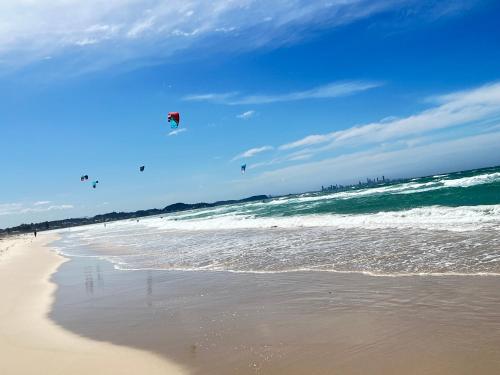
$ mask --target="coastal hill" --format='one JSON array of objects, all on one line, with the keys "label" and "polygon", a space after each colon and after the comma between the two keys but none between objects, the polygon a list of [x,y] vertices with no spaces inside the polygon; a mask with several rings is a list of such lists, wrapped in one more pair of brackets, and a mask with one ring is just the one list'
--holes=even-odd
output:
[{"label": "coastal hill", "polygon": [[162,209],[155,209],[140,210],[132,212],[112,212],[91,217],[78,218],[74,218],[36,223],[24,224],[15,227],[0,229],[0,236],[7,234],[15,234],[31,232],[35,230],[39,231],[64,228],[98,223],[102,223],[119,220],[138,218],[156,215],[165,214],[195,209],[207,208],[242,203],[267,200],[269,197],[265,195],[258,195],[238,200],[230,200],[218,201],[211,203],[207,203],[203,202],[191,204],[181,203],[175,203],[167,206]]}]

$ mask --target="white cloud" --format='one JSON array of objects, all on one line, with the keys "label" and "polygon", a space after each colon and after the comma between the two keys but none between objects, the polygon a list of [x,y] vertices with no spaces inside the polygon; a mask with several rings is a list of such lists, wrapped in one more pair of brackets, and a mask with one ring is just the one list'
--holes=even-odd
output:
[{"label": "white cloud", "polygon": [[[333,183],[351,183],[367,177],[382,175],[393,177],[405,177],[463,169],[469,169],[500,164],[500,154],[496,151],[500,142],[500,131],[490,133],[464,137],[458,139],[442,141],[393,150],[384,150],[378,146],[365,151],[341,155],[321,160],[297,164],[261,173],[245,180],[244,184],[241,188],[248,192],[263,191],[269,193],[284,193],[293,191],[298,192],[320,187],[321,185]],[[268,191],[271,185],[275,191]],[[242,183],[235,180],[235,184]]]},{"label": "white cloud", "polygon": [[230,92],[226,93],[217,93],[195,94],[191,94],[183,97],[182,99],[188,101],[202,101],[221,102],[221,103],[229,101],[234,96],[238,95],[238,92]]},{"label": "white cloud", "polygon": [[219,27],[221,28],[216,28],[215,30],[216,32],[229,33],[234,31],[238,28],[234,27]]},{"label": "white cloud", "polygon": [[0,203],[0,216],[6,215],[10,215],[10,214],[19,212],[22,208],[24,206],[20,203]]},{"label": "white cloud", "polygon": [[256,112],[253,110],[248,110],[250,111],[246,111],[236,116],[236,117],[241,119],[245,119],[245,120],[250,118],[254,116]]},{"label": "white cloud", "polygon": [[293,142],[276,147],[283,153],[275,155],[272,159],[249,165],[249,168],[257,168],[268,167],[310,159],[314,157],[318,158],[320,154],[334,151],[344,156],[349,155],[361,146],[366,150],[375,147],[381,152],[405,148],[415,148],[420,146],[457,138],[458,134],[447,131],[439,131],[461,126],[464,132],[477,134],[497,131],[500,120],[500,82],[494,82],[476,88],[433,97],[427,101],[435,105],[431,108],[403,118],[392,116],[384,118],[380,121],[356,126],[342,130],[324,134],[313,134]]},{"label": "white cloud", "polygon": [[310,135],[296,141],[282,145],[278,148],[281,150],[285,150],[292,149],[300,147],[313,145],[326,142],[331,139],[333,139],[336,132],[335,132],[323,135]]},{"label": "white cloud", "polygon": [[21,203],[8,203],[0,204],[0,216],[13,215],[23,214],[30,213],[36,213],[52,211],[61,210],[65,210],[74,208],[74,206],[69,204],[49,205],[52,202],[48,201],[39,201],[29,205]]},{"label": "white cloud", "polygon": [[171,34],[175,36],[190,37],[192,37],[202,33],[204,31],[201,29],[195,29],[191,31],[183,31],[178,29],[174,29]]},{"label": "white cloud", "polygon": [[350,95],[378,87],[383,84],[379,82],[363,81],[343,81],[341,82],[334,82],[321,86],[315,87],[311,89],[300,91],[295,91],[287,93],[274,94],[241,95],[237,92],[223,93],[215,93],[186,95],[183,99],[189,101],[205,101],[230,105],[270,104],[271,103],[296,101],[310,99],[323,99],[340,97]]},{"label": "white cloud", "polygon": [[288,150],[302,147],[325,144],[330,148],[342,145],[376,144],[378,143],[431,132],[436,130],[443,129],[485,120],[492,116],[500,115],[500,83],[492,83],[480,87],[433,98],[438,105],[434,107],[404,118],[385,119],[381,121],[352,127],[347,129],[324,134],[311,135],[290,143],[285,144],[279,147],[280,150]]},{"label": "white cloud", "polygon": [[303,154],[290,156],[287,160],[292,161],[297,161],[310,159],[313,155],[312,153],[307,153]]},{"label": "white cloud", "polygon": [[280,161],[273,160],[263,162],[253,163],[248,165],[247,168],[248,169],[255,169],[270,166],[275,164]]},{"label": "white cloud", "polygon": [[96,44],[99,42],[98,39],[88,38],[83,38],[85,39],[75,41],[75,44],[79,46],[85,46],[89,45]]},{"label": "white cloud", "polygon": [[292,153],[288,155],[277,157],[270,160],[256,163],[249,164],[248,169],[254,169],[276,165],[292,161],[301,161],[309,159],[314,156],[312,153],[306,151],[300,150],[302,151]]},{"label": "white cloud", "polygon": [[131,38],[135,38],[146,32],[153,27],[154,23],[154,17],[149,17],[146,19],[137,21],[129,30],[126,35]]},{"label": "white cloud", "polygon": [[[157,61],[183,50],[203,46],[213,51],[217,49],[251,50],[263,47],[290,44],[314,34],[316,30],[336,27],[354,22],[385,11],[398,10],[406,6],[413,6],[416,0],[338,0],[320,1],[298,0],[291,1],[275,0],[215,0],[211,1],[197,0],[85,0],[48,0],[44,1],[22,0],[0,0],[0,58],[15,66],[41,60],[45,56],[60,56],[67,52],[73,53],[75,45],[85,62],[92,61],[96,64],[107,65],[131,61]],[[95,54],[87,57],[86,47],[90,46]]]},{"label": "white cloud", "polygon": [[271,146],[261,146],[263,147],[253,148],[248,150],[234,157],[233,160],[241,159],[246,158],[250,158],[254,156],[263,152],[269,151],[273,149],[273,147]]},{"label": "white cloud", "polygon": [[169,132],[168,135],[169,136],[175,136],[188,130],[186,129],[188,128],[179,128]]},{"label": "white cloud", "polygon": [[44,212],[58,210],[65,210],[74,208],[74,206],[69,204],[62,204],[60,205],[54,205],[43,207],[30,207],[24,208],[18,213],[42,212]]},{"label": "white cloud", "polygon": [[51,201],[38,201],[33,204],[35,206],[47,205],[51,203]]}]

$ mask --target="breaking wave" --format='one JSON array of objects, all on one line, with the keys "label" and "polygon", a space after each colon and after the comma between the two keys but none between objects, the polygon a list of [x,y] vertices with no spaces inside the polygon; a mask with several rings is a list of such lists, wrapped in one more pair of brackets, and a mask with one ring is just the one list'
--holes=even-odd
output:
[{"label": "breaking wave", "polygon": [[246,272],[295,272],[299,271],[354,272],[381,276],[438,275],[500,275],[500,167],[491,169],[462,172],[354,188],[342,191],[293,195],[262,201],[187,211],[154,217],[108,223],[106,227],[101,224],[63,230],[64,235],[58,246],[64,254],[79,256],[99,256],[111,261],[117,268],[126,270],[145,269]]}]

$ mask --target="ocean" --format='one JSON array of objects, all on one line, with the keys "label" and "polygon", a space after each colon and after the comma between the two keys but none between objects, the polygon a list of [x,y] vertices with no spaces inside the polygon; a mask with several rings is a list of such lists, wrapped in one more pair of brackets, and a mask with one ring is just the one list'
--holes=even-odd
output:
[{"label": "ocean", "polygon": [[355,187],[346,191],[309,193],[285,196],[262,201],[186,211],[166,215],[130,220],[66,229],[56,245],[60,252],[68,256],[99,257],[109,261],[119,270],[151,270],[222,271],[252,273],[274,273],[304,271],[326,272],[361,273],[378,276],[445,275],[500,275],[500,166],[411,179],[403,182],[388,182],[370,186]]}]

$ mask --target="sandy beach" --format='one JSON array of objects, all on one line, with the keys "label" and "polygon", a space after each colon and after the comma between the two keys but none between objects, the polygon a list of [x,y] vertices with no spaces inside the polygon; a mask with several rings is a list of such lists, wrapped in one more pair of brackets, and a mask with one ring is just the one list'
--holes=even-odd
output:
[{"label": "sandy beach", "polygon": [[0,293],[2,300],[0,307],[0,373],[7,375],[30,374],[185,374],[182,368],[154,354],[105,342],[98,342],[67,331],[51,321],[47,316],[51,308],[56,285],[49,281],[50,277],[65,260],[45,246],[54,239],[55,235],[40,235],[34,240],[31,235],[0,240]]},{"label": "sandy beach", "polygon": [[110,262],[94,257],[62,257],[47,246],[58,246],[57,237],[43,234],[36,239],[28,236],[1,241],[0,272],[2,303],[0,307],[0,374],[115,374],[272,374],[436,374],[494,374],[500,372],[500,300],[498,293],[500,278],[475,276],[409,277],[374,277],[355,273],[303,272],[256,274],[221,272],[148,270],[128,271],[116,270]]}]

